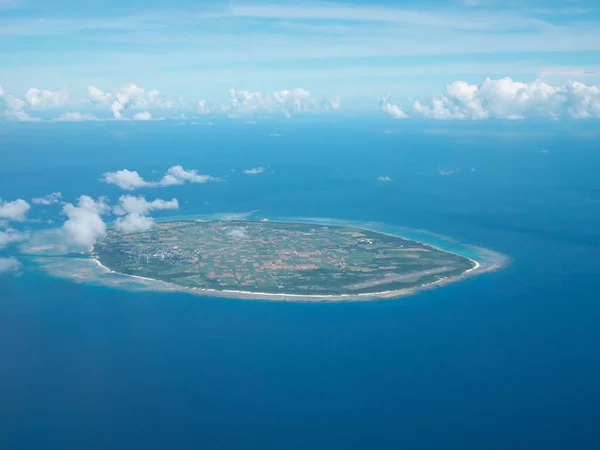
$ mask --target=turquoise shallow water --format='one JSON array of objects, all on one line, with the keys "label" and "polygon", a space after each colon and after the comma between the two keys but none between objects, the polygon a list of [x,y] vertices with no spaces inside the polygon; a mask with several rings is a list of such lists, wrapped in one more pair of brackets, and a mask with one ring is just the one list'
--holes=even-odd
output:
[{"label": "turquoise shallow water", "polygon": [[[80,194],[109,195],[113,202],[123,191],[97,182],[103,171],[130,168],[151,179],[175,163],[227,178],[226,182],[143,191],[148,198],[179,198],[182,216],[257,209],[267,217],[326,217],[424,230],[508,255],[511,263],[503,270],[395,301],[315,305],[214,299],[183,294],[122,291],[49,277],[25,259],[21,276],[0,276],[0,449],[325,448],[594,449],[599,447],[596,422],[600,412],[600,361],[598,351],[600,309],[597,278],[600,273],[600,189],[596,170],[600,162],[596,140],[537,125],[511,125],[520,136],[499,133],[504,125],[490,125],[493,139],[472,138],[463,127],[436,134],[406,128],[402,134],[384,134],[390,122],[343,125],[273,124],[207,130],[151,124],[123,130],[114,125],[28,129],[3,127],[0,172],[0,197],[28,198],[60,189],[69,201]],[[30,217],[44,219],[61,220],[57,206],[33,210]],[[256,177],[242,176],[240,170],[261,165],[273,171]],[[426,233],[422,240],[445,247],[459,244]],[[376,176],[392,176],[392,183],[377,183]],[[440,176],[438,169],[455,169],[452,175]],[[43,225],[29,222],[25,227],[35,230]],[[280,131],[286,140],[267,137]]]}]

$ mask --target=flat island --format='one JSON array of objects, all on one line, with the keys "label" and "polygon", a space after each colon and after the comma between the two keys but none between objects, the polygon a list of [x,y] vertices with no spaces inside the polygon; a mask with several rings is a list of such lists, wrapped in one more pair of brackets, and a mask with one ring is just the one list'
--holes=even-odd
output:
[{"label": "flat island", "polygon": [[94,256],[99,263],[113,272],[165,282],[179,288],[207,294],[246,298],[289,299],[296,297],[333,300],[369,297],[391,297],[414,291],[432,284],[455,279],[479,267],[475,261],[425,244],[395,236],[353,227],[265,221],[258,222],[244,221],[188,220],[158,223],[150,231],[126,234],[110,230],[105,239],[94,246]]}]

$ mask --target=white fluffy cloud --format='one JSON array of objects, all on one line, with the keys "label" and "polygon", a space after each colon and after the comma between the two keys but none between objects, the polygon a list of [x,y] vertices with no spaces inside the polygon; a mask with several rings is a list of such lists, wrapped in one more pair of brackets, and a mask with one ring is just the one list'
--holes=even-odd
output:
[{"label": "white fluffy cloud", "polygon": [[133,115],[132,119],[134,120],[143,121],[148,121],[153,120],[151,113],[147,111],[142,112],[138,113],[137,113]]},{"label": "white fluffy cloud", "polygon": [[231,230],[226,233],[228,237],[235,239],[247,239],[248,237],[247,233],[245,228],[238,227],[240,228],[235,228]]},{"label": "white fluffy cloud", "polygon": [[142,232],[150,230],[154,225],[155,221],[151,217],[145,216],[138,214],[133,213],[119,218],[115,221],[115,225],[116,229],[124,233],[129,233]]},{"label": "white fluffy cloud", "polygon": [[163,187],[167,186],[180,185],[186,182],[195,183],[205,183],[209,181],[217,181],[220,179],[209,175],[199,174],[197,170],[185,170],[182,166],[178,165],[170,167],[159,181],[147,181],[136,171],[132,171],[125,169],[114,172],[107,172],[103,174],[102,182],[103,181],[109,184],[114,184],[125,190],[132,190],[143,187]]},{"label": "white fluffy cloud", "polygon": [[201,100],[197,102],[196,107],[197,111],[201,114],[207,114],[211,112],[210,108],[207,105],[206,100]]},{"label": "white fluffy cloud", "polygon": [[111,93],[105,93],[96,87],[90,86],[88,89],[88,95],[92,104],[108,104],[112,101],[113,97]]},{"label": "white fluffy cloud", "polygon": [[27,237],[23,234],[16,230],[10,228],[0,232],[0,249],[11,244],[17,242],[24,240]]},{"label": "white fluffy cloud", "polygon": [[16,272],[20,269],[20,264],[18,260],[14,258],[10,257],[0,257],[0,275],[3,274],[11,272]]},{"label": "white fluffy cloud", "polygon": [[318,100],[309,92],[301,87],[293,90],[285,90],[277,91],[271,94],[264,94],[260,92],[230,89],[230,103],[221,107],[222,111],[226,112],[231,116],[245,116],[259,113],[268,114],[282,114],[289,117],[293,114],[301,112],[317,112],[326,111],[332,109],[337,110],[340,106],[340,100],[338,96],[331,101],[327,101],[326,99]]},{"label": "white fluffy cloud", "polygon": [[409,117],[398,105],[390,103],[390,98],[391,98],[390,94],[387,94],[381,98],[380,103],[380,108],[386,113],[393,118],[398,119],[403,119]]},{"label": "white fluffy cloud", "polygon": [[40,118],[31,116],[26,110],[31,109],[58,108],[64,105],[68,100],[68,96],[66,92],[62,91],[41,90],[36,88],[29,89],[22,98],[9,94],[0,86],[0,114],[10,119],[21,121],[43,121]]},{"label": "white fluffy cloud", "polygon": [[46,195],[43,197],[39,197],[33,198],[31,199],[31,203],[35,205],[54,205],[54,204],[59,202],[63,195],[59,192],[53,192],[50,194]]},{"label": "white fluffy cloud", "polygon": [[68,93],[61,91],[42,90],[35,88],[31,88],[26,93],[24,97],[26,103],[32,108],[57,108],[65,104],[68,100]]},{"label": "white fluffy cloud", "polygon": [[8,118],[21,121],[30,121],[39,120],[32,117],[24,111],[26,104],[24,101],[5,92],[0,85],[0,116],[2,114]]},{"label": "white fluffy cloud", "polygon": [[[445,86],[441,94],[425,101],[415,101],[412,105],[413,116],[436,119],[485,119],[489,118],[508,119],[519,119],[537,117],[548,117],[552,118],[569,117],[577,119],[584,118],[600,118],[600,86],[586,86],[585,84],[572,81],[563,86],[553,86],[539,80],[527,83],[505,78],[494,80],[487,78],[481,85],[473,85],[463,81],[456,81]],[[387,101],[382,103],[382,109],[390,115],[396,117],[395,105],[390,105]]]},{"label": "white fluffy cloud", "polygon": [[169,201],[159,199],[149,202],[143,197],[136,197],[127,195],[119,197],[119,205],[113,209],[115,214],[126,216],[118,218],[115,222],[115,226],[120,232],[129,233],[146,231],[152,228],[154,224],[154,220],[146,215],[153,210],[174,210],[179,208],[179,202],[174,198]]},{"label": "white fluffy cloud", "polygon": [[59,202],[62,196],[63,195],[59,192],[54,192],[43,197],[39,197],[31,199],[31,203],[37,205],[48,205],[55,204]]},{"label": "white fluffy cloud", "polygon": [[106,234],[106,225],[101,216],[109,212],[110,208],[102,197],[97,200],[85,195],[81,195],[78,200],[76,207],[73,203],[68,203],[63,206],[63,213],[67,215],[68,219],[63,226],[63,230],[68,240],[75,244],[88,246],[93,245]]},{"label": "white fluffy cloud", "polygon": [[133,189],[149,186],[149,183],[142,178],[137,171],[131,171],[127,169],[123,169],[115,172],[107,172],[103,174],[102,182],[103,181],[108,184],[114,184],[125,190],[135,190]]},{"label": "white fluffy cloud", "polygon": [[182,184],[186,182],[195,183],[205,183],[209,181],[218,181],[218,178],[207,175],[199,174],[196,169],[186,170],[180,165],[170,167],[164,176],[156,185],[165,186]]},{"label": "white fluffy cloud", "polygon": [[379,181],[385,182],[389,182],[393,181],[391,177],[387,176],[378,176],[377,179]]},{"label": "white fluffy cloud", "polygon": [[120,215],[127,214],[137,214],[144,215],[154,210],[174,210],[179,208],[178,200],[174,198],[169,201],[159,199],[149,202],[143,197],[136,197],[129,195],[124,195],[119,198],[119,209],[115,212]]},{"label": "white fluffy cloud", "polygon": [[568,96],[570,100],[567,106],[570,115],[575,118],[587,118],[591,117],[596,118],[600,118],[600,86],[586,86],[585,84],[576,82],[569,82],[567,88]]},{"label": "white fluffy cloud", "polygon": [[266,170],[262,167],[256,167],[254,168],[243,170],[244,173],[248,175],[255,175],[263,173]]},{"label": "white fluffy cloud", "polygon": [[[163,101],[158,90],[153,90],[147,91],[140,87],[134,84],[130,84],[123,87],[115,93],[105,92],[93,86],[88,87],[88,95],[90,102],[94,105],[110,105],[110,109],[115,119],[124,119],[123,112],[129,109],[147,108],[151,106],[170,109],[172,105],[171,102]],[[134,120],[150,120],[151,116],[148,111],[133,115]]]},{"label": "white fluffy cloud", "polygon": [[31,207],[26,201],[22,199],[18,199],[13,201],[5,201],[0,198],[0,218],[9,221],[24,221],[26,217],[27,213]]},{"label": "white fluffy cloud", "polygon": [[[165,99],[157,89],[146,90],[135,84],[128,84],[113,92],[107,92],[90,85],[87,90],[87,104],[110,112],[113,119],[144,120],[161,120],[162,116],[154,117],[154,110],[163,110],[169,117],[186,118],[181,111],[172,111],[177,108],[186,109],[191,108],[201,114],[226,114],[232,117],[238,117],[256,114],[281,114],[288,117],[297,113],[334,111],[340,109],[341,101],[339,97],[329,99],[316,97],[303,88],[286,89],[269,93],[254,91],[230,89],[229,94],[229,101],[224,104],[215,104],[210,107],[204,99],[193,104],[185,102],[183,98],[175,102]],[[24,121],[77,122],[107,119],[101,115],[97,116],[87,112],[73,112],[65,111],[62,115],[46,120],[30,115],[28,110],[58,108],[63,107],[69,103],[69,95],[64,91],[56,91],[33,88],[29,89],[22,98],[10,95],[0,88],[0,112],[13,119]]]}]

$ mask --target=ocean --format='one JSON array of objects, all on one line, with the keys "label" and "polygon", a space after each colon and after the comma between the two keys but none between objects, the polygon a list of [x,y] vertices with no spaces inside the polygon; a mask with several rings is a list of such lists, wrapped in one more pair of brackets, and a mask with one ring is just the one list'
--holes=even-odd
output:
[{"label": "ocean", "polygon": [[[148,198],[179,199],[181,214],[208,214],[257,210],[266,217],[318,217],[377,222],[423,230],[507,254],[511,262],[505,269],[393,301],[313,304],[231,300],[171,293],[125,291],[50,277],[21,255],[22,273],[0,275],[0,449],[146,449],[533,449],[600,449],[600,288],[600,151],[595,123],[528,122],[440,123],[349,118],[324,123],[316,118],[250,123],[233,120],[200,121],[197,125],[182,122],[53,124],[4,123],[0,125],[0,198],[26,200],[60,190],[67,202],[82,194],[108,197],[114,202],[126,192],[98,181],[104,172],[127,168],[155,180],[169,167],[178,164],[225,181],[134,191]],[[56,227],[64,220],[58,205],[32,207],[25,230]],[[262,175],[245,175],[242,170],[264,166]],[[20,256],[13,246],[0,254]],[[377,181],[378,176],[389,176],[393,181]]]}]

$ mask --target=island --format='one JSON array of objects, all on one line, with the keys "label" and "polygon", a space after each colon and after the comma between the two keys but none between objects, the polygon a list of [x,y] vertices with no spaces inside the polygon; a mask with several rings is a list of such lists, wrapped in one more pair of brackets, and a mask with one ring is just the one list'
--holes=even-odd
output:
[{"label": "island", "polygon": [[113,229],[93,248],[92,255],[98,264],[114,273],[163,282],[174,288],[218,296],[258,299],[271,299],[340,300],[397,296],[433,285],[456,280],[477,269],[479,265],[476,261],[460,255],[448,252],[427,244],[383,233],[355,227],[283,222],[236,220],[182,220],[155,224],[151,230],[126,234]]}]

